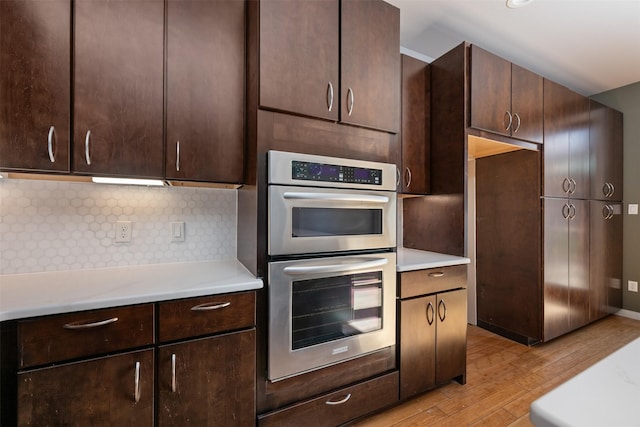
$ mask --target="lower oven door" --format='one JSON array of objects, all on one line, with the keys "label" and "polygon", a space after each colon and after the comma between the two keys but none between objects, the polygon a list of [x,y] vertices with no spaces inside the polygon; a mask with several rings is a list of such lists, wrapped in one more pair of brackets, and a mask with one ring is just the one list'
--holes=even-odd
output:
[{"label": "lower oven door", "polygon": [[269,306],[269,342],[268,377],[272,382],[362,355],[395,344],[396,253],[382,253],[273,262],[269,264],[268,290]]}]

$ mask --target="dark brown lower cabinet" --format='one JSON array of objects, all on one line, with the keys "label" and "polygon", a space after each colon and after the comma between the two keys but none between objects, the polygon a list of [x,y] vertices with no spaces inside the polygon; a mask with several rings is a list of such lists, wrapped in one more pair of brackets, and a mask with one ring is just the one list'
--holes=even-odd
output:
[{"label": "dark brown lower cabinet", "polygon": [[255,421],[255,329],[232,333],[161,346],[158,351],[158,426],[243,426],[252,425]]},{"label": "dark brown lower cabinet", "polygon": [[302,426],[309,427],[332,427],[343,424],[349,421],[391,405],[398,401],[398,372],[397,371],[348,387],[343,388],[260,416],[258,416],[258,427],[283,427],[287,426],[296,427]]},{"label": "dark brown lower cabinet", "polygon": [[154,398],[154,351],[149,349],[112,356],[20,372],[18,376],[18,426],[52,426],[153,426]]},{"label": "dark brown lower cabinet", "polygon": [[594,321],[614,312],[622,306],[622,238],[623,204],[591,200],[590,205],[590,320]]},{"label": "dark brown lower cabinet", "polygon": [[[466,341],[467,319],[467,300],[466,283],[466,265],[415,271],[400,274],[401,299],[398,303],[399,323],[399,359],[400,381],[400,399],[406,399],[454,379],[463,384],[466,380]],[[422,284],[422,295],[410,296],[419,292]],[[453,287],[455,290],[446,290],[447,286]],[[439,292],[430,294],[430,289]]]}]

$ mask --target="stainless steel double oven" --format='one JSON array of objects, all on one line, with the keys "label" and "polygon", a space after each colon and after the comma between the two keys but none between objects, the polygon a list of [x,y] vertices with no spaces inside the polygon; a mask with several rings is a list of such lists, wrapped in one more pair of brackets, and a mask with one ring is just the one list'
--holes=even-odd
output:
[{"label": "stainless steel double oven", "polygon": [[268,288],[269,329],[268,334],[268,379],[276,381],[356,357],[395,344],[396,247],[396,165],[311,155],[270,151],[268,157],[268,251],[269,255]]}]

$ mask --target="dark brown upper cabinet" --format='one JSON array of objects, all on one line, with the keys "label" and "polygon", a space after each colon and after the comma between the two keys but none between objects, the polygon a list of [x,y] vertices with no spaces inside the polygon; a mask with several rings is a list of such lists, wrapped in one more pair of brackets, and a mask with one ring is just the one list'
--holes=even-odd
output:
[{"label": "dark brown upper cabinet", "polygon": [[0,7],[0,168],[10,170],[27,170],[69,172],[70,105],[71,0],[38,1],[24,0],[2,0]]},{"label": "dark brown upper cabinet", "polygon": [[543,80],[541,76],[503,59],[476,46],[471,45],[471,97],[471,119],[470,123],[472,127],[515,138],[537,143],[543,143]]},{"label": "dark brown upper cabinet", "polygon": [[170,0],[167,4],[167,132],[166,175],[168,179],[237,183],[243,182],[245,80],[245,2],[233,0],[208,1],[196,0],[180,1]]},{"label": "dark brown upper cabinet", "polygon": [[544,78],[544,144],[543,167],[544,185],[543,195],[551,197],[567,197],[581,199],[588,199],[590,194],[590,174],[589,129],[590,125],[589,114],[589,99],[567,88]]},{"label": "dark brown upper cabinet", "polygon": [[75,4],[74,101],[74,129],[73,170],[80,173],[120,176],[162,177],[164,167],[163,115],[164,21],[164,0],[135,1],[101,0],[77,0]]},{"label": "dark brown upper cabinet", "polygon": [[399,25],[399,9],[382,1],[363,1],[313,0],[301,2],[276,0],[260,2],[259,19],[259,107],[330,120],[396,133],[399,129],[400,85]]},{"label": "dark brown upper cabinet", "polygon": [[428,194],[430,189],[430,174],[429,170],[430,156],[430,73],[429,64],[414,58],[402,54],[402,84],[401,139],[402,155],[399,167],[400,177],[398,191],[407,194]]},{"label": "dark brown upper cabinet", "polygon": [[590,126],[589,130],[591,194],[590,198],[596,200],[606,200],[621,201],[623,192],[623,113],[592,100],[590,100]]}]

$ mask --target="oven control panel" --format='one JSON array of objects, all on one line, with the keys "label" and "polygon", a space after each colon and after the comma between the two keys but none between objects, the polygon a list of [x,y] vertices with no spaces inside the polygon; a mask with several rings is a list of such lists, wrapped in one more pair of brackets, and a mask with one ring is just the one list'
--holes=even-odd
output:
[{"label": "oven control panel", "polygon": [[298,161],[291,161],[292,169],[291,179],[296,180],[301,180],[327,182],[334,182],[358,184],[382,185],[382,170],[378,169],[338,165],[312,162]]}]

